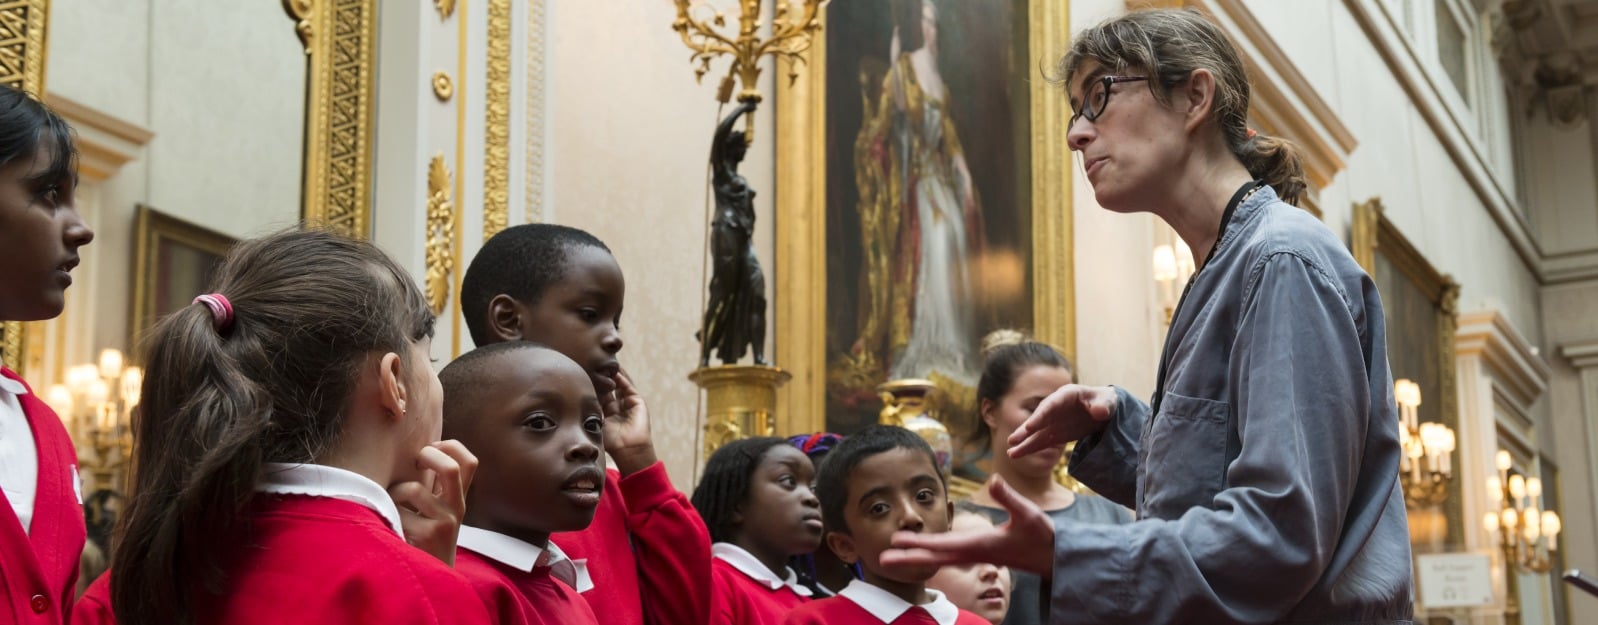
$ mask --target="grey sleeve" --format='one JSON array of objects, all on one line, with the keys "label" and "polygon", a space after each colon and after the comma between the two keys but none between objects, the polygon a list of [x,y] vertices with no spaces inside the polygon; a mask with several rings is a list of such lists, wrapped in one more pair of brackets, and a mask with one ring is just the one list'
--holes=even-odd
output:
[{"label": "grey sleeve", "polygon": [[1140,437],[1149,412],[1149,407],[1122,388],[1116,387],[1117,399],[1116,409],[1107,427],[1102,431],[1086,437],[1078,441],[1069,461],[1069,473],[1098,494],[1128,508],[1135,507]]},{"label": "grey sleeve", "polygon": [[[1192,507],[1176,518],[1146,519],[1125,525],[1056,524],[1055,565],[1051,589],[1051,622],[1056,625],[1112,622],[1275,623],[1304,598],[1326,571],[1339,542],[1356,484],[1369,417],[1369,391],[1358,327],[1344,297],[1328,275],[1295,254],[1279,252],[1259,262],[1244,293],[1237,337],[1227,365],[1232,383],[1229,394],[1241,447],[1236,458],[1225,466],[1225,485],[1206,506]],[[1149,459],[1162,454],[1225,453],[1190,447],[1145,450]],[[1149,475],[1148,480],[1183,480],[1184,475]]]}]

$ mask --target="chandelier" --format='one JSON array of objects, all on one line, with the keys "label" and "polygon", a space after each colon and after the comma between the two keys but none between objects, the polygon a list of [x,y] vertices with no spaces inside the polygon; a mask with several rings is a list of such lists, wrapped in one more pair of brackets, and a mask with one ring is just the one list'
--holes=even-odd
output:
[{"label": "chandelier", "polygon": [[1457,446],[1454,432],[1444,424],[1418,421],[1418,408],[1421,404],[1421,392],[1418,384],[1408,379],[1400,379],[1394,381],[1394,396],[1399,409],[1401,447],[1403,451],[1400,470],[1400,479],[1406,502],[1412,509],[1438,505],[1446,500],[1448,484],[1452,476],[1452,454]]},{"label": "chandelier", "polygon": [[1562,529],[1561,520],[1555,511],[1537,508],[1544,488],[1538,477],[1527,478],[1517,473],[1511,475],[1512,458],[1508,451],[1499,450],[1496,456],[1497,474],[1488,478],[1487,485],[1490,509],[1483,517],[1484,526],[1493,536],[1504,553],[1506,566],[1511,566],[1524,573],[1547,573],[1553,566],[1552,556],[1557,550],[1557,538]]},{"label": "chandelier", "polygon": [[101,490],[123,492],[132,442],[130,422],[132,412],[139,401],[143,377],[141,368],[125,366],[123,354],[114,348],[101,351],[98,364],[84,364],[68,368],[65,384],[52,385],[45,400],[65,423],[77,447],[78,463],[90,479],[84,489],[85,495]]}]

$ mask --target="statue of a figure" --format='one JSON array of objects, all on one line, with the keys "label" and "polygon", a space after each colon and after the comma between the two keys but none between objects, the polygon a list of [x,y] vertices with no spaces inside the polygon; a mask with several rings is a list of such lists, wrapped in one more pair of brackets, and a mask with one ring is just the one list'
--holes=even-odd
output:
[{"label": "statue of a figure", "polygon": [[754,362],[759,365],[767,365],[764,353],[766,297],[763,272],[752,245],[755,220],[754,203],[755,193],[736,169],[747,153],[748,141],[744,132],[733,130],[736,120],[757,108],[756,102],[744,102],[722,121],[715,131],[710,159],[713,171],[712,184],[716,199],[716,212],[711,224],[712,279],[709,285],[709,299],[701,331],[695,335],[701,340],[701,366],[709,366],[712,348],[723,364],[735,364],[748,349],[752,349]]}]

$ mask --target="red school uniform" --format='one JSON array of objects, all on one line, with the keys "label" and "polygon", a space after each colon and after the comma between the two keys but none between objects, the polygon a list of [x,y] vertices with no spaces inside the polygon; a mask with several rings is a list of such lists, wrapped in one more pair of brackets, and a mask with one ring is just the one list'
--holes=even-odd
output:
[{"label": "red school uniform", "polygon": [[456,570],[467,580],[499,625],[598,625],[598,621],[587,602],[573,589],[585,589],[592,585],[587,575],[552,544],[546,549],[498,533],[462,525],[457,542]]},{"label": "red school uniform", "polygon": [[397,509],[383,487],[356,473],[319,465],[269,465],[268,474],[251,509],[251,533],[226,558],[229,573],[220,596],[201,596],[196,607],[197,624],[224,623],[231,625],[281,624],[327,625],[355,623],[485,625],[492,622],[465,579],[436,558],[404,542]]},{"label": "red school uniform", "polygon": [[958,608],[939,591],[927,589],[933,600],[927,604],[913,605],[894,595],[862,580],[855,580],[836,596],[809,603],[792,611],[782,625],[990,625],[986,619]]},{"label": "red school uniform", "polygon": [[711,607],[711,552],[707,528],[687,498],[671,485],[663,464],[659,462],[624,478],[614,469],[609,470],[593,522],[584,531],[553,534],[550,540],[577,564],[585,564],[594,587],[580,594],[608,625],[700,625],[708,621]]},{"label": "red school uniform", "polygon": [[780,578],[745,549],[729,543],[717,543],[712,546],[714,582],[710,623],[714,625],[780,625],[789,612],[809,601],[811,590],[799,584],[796,572],[787,568],[785,578]]},{"label": "red school uniform", "polygon": [[3,593],[5,605],[0,608],[0,622],[20,624],[58,624],[67,622],[77,580],[79,560],[86,538],[81,489],[77,471],[75,449],[59,417],[32,393],[25,383],[9,368],[0,367],[0,392],[13,396],[27,424],[27,432],[0,432],[0,436],[24,437],[31,433],[37,476],[32,494],[31,519],[26,529],[10,498],[0,491],[0,589]]},{"label": "red school uniform", "polygon": [[107,571],[94,580],[72,607],[71,625],[113,625],[116,621],[111,607],[110,596],[110,573]]}]

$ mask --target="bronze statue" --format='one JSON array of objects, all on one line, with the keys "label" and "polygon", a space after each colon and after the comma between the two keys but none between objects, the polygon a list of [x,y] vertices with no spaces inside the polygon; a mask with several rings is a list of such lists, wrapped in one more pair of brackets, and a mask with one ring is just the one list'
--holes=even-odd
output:
[{"label": "bronze statue", "polygon": [[766,296],[763,272],[752,245],[755,220],[754,203],[755,192],[736,169],[747,153],[748,140],[744,132],[732,130],[737,119],[755,109],[756,102],[743,102],[721,122],[715,131],[710,159],[713,171],[712,185],[716,199],[716,212],[711,224],[712,279],[709,285],[709,299],[702,328],[695,336],[701,341],[701,366],[709,366],[712,348],[723,364],[735,364],[750,348],[756,365],[767,365],[764,352]]}]

